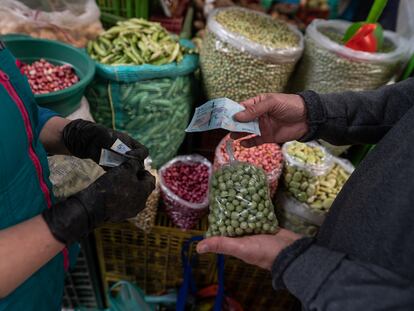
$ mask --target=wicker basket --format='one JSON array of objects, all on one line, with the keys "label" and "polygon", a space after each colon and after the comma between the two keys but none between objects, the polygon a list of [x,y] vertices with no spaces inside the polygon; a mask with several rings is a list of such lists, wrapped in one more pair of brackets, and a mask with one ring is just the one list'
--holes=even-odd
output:
[{"label": "wicker basket", "polygon": [[[206,218],[200,221],[195,230],[185,232],[173,226],[165,214],[160,212],[157,217],[156,224],[150,233],[145,234],[139,231],[130,223],[114,224],[107,225],[95,231],[98,256],[105,290],[119,280],[127,280],[135,283],[148,294],[159,294],[170,288],[176,288],[182,283],[181,247],[186,240],[193,236],[202,234],[207,229],[207,222]],[[225,273],[225,283],[228,294],[238,300],[246,310],[269,310],[286,311],[295,310],[297,303],[290,295],[284,292],[277,293],[272,289],[269,273],[263,270],[246,264],[234,258],[226,258]],[[194,270],[195,279],[199,289],[216,282],[216,260],[214,255],[207,255],[199,256],[199,261]],[[195,251],[193,247],[190,253]]]}]

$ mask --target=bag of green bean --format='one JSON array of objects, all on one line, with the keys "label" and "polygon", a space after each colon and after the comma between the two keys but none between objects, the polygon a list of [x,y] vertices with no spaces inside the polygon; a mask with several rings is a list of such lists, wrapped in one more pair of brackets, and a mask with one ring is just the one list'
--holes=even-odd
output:
[{"label": "bag of green bean", "polygon": [[250,164],[236,161],[223,166],[213,174],[211,181],[209,197],[210,209],[210,213],[208,217],[209,223],[209,228],[205,236],[240,236],[252,234],[271,234],[276,232],[278,228],[278,222],[275,215],[273,205],[270,197],[269,188],[265,172],[261,169]]},{"label": "bag of green bean", "polygon": [[342,38],[350,23],[337,20],[315,20],[306,28],[304,53],[291,80],[292,91],[312,90],[320,93],[371,90],[386,84],[396,75],[407,58],[408,48],[407,41],[391,31],[384,31],[384,43],[381,51],[377,53],[371,53],[353,50],[343,45]]},{"label": "bag of green bean", "polygon": [[[86,96],[90,104],[93,117],[99,123],[128,133],[133,137],[148,147],[154,167],[158,168],[175,156],[185,136],[185,129],[189,121],[193,103],[192,82],[192,73],[198,68],[198,56],[194,54],[185,54],[182,61],[178,63],[171,63],[157,66],[148,64],[140,65],[104,65],[97,62],[97,74],[95,80],[87,89]],[[180,43],[189,47],[194,47],[189,40],[181,40]]]},{"label": "bag of green bean", "polygon": [[294,68],[303,51],[303,36],[296,28],[281,21],[273,20],[268,15],[238,7],[231,7],[215,10],[209,15],[207,29],[200,53],[200,62],[205,90],[209,99],[226,97],[238,102],[245,100],[260,93],[275,92],[283,91]]}]

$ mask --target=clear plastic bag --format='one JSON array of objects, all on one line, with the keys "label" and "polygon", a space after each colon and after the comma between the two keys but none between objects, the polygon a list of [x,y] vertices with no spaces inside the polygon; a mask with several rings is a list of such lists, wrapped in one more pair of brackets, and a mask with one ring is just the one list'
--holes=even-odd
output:
[{"label": "clear plastic bag", "polygon": [[[325,148],[314,142],[306,143],[301,143],[294,141],[283,144],[282,151],[285,162],[283,177],[284,184],[287,190],[297,199],[302,202],[307,202],[315,196],[318,183],[318,177],[327,174],[333,165],[332,156],[327,152]],[[317,163],[311,164],[307,163],[302,159],[308,157],[317,158]]]},{"label": "clear plastic bag", "polygon": [[[279,179],[283,170],[283,158],[281,148],[276,144],[262,144],[264,145],[248,148],[242,147],[240,143],[243,139],[247,139],[252,137],[253,135],[234,141],[233,145],[235,157],[236,160],[249,163],[257,166],[265,171],[270,190],[270,196],[273,197],[277,189]],[[229,163],[230,159],[225,148],[226,142],[230,140],[230,134],[227,134],[221,141],[216,148],[213,166],[215,171],[224,165]]]},{"label": "clear plastic bag", "polygon": [[[204,157],[197,155],[189,155],[185,156],[179,156],[166,163],[159,171],[161,196],[163,200],[167,214],[171,219],[174,224],[184,230],[191,229],[196,225],[200,218],[204,216],[208,211],[208,183],[212,170],[212,164]],[[174,187],[166,182],[166,173],[172,168],[182,165],[203,165],[207,167],[208,178],[203,180],[205,184],[201,201],[197,202],[192,202],[188,199],[185,199],[178,194],[179,189],[174,189]],[[187,185],[176,185],[176,188],[188,187],[189,181]],[[195,174],[195,172],[190,169],[188,174],[190,175]],[[175,175],[175,179],[177,179],[178,175]]]},{"label": "clear plastic bag", "polygon": [[[202,45],[200,63],[202,71],[204,84],[209,99],[226,97],[238,102],[262,93],[283,91],[294,68],[303,51],[303,38],[301,33],[295,28],[280,21],[274,21],[269,16],[253,11],[235,7],[214,10],[208,17],[207,31]],[[263,40],[252,40],[232,29],[230,30],[221,24],[217,19],[221,14],[226,14],[232,12],[246,14],[245,22],[257,27],[257,33],[270,33],[266,27],[259,28],[257,20],[261,19],[269,25],[274,25],[280,31],[270,34],[266,44]]]},{"label": "clear plastic bag", "polygon": [[213,174],[211,181],[210,192],[210,201],[209,228],[205,236],[240,236],[252,234],[271,234],[276,232],[278,228],[278,224],[269,192],[269,187],[267,181],[265,171],[250,164],[235,161],[223,166]]},{"label": "clear plastic bag", "polygon": [[74,45],[78,47],[85,47],[88,41],[93,39],[103,31],[101,23],[99,19],[100,15],[100,11],[94,0],[59,0],[49,1],[27,0],[2,0],[0,8],[0,34],[19,33],[24,33],[39,38],[60,40]]},{"label": "clear plastic bag", "polygon": [[276,214],[281,227],[292,231],[299,234],[311,237],[316,235],[326,216],[326,212],[310,209],[307,204],[300,202],[283,191],[279,191],[275,197]]},{"label": "clear plastic bag", "polygon": [[384,32],[384,43],[383,50],[378,53],[371,53],[353,50],[344,46],[341,42],[343,35],[350,24],[349,22],[334,20],[329,21],[321,20],[315,20],[308,26],[305,36],[305,48],[303,56],[292,79],[292,87],[294,91],[313,90],[320,93],[369,90],[377,88],[388,83],[399,71],[407,58],[408,46],[407,41],[389,30]]}]

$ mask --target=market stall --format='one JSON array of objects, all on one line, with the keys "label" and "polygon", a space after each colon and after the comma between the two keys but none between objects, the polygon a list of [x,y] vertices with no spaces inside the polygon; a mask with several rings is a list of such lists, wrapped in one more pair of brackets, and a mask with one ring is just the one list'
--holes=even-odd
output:
[{"label": "market stall", "polygon": [[[337,196],[371,146],[333,146],[324,141],[275,143],[270,142],[249,148],[244,144],[256,134],[233,140],[224,125],[213,131],[189,131],[188,125],[208,100],[227,98],[239,103],[263,93],[301,92],[309,89],[319,93],[373,90],[396,81],[411,74],[414,62],[406,66],[411,53],[407,40],[392,30],[383,31],[378,22],[382,9],[372,23],[362,23],[349,35],[352,22],[338,19],[344,11],[340,1],[218,1],[209,0],[111,1],[107,0],[43,1],[41,5],[31,1],[6,0],[0,7],[0,38],[19,61],[21,72],[26,76],[37,103],[71,119],[81,118],[127,133],[150,149],[144,168],[156,177],[156,186],[142,212],[125,222],[105,224],[85,241],[79,269],[68,273],[64,302],[68,308],[100,308],[123,303],[111,290],[112,286],[126,286],[140,301],[142,310],[203,310],[211,310],[219,302],[222,310],[300,310],[300,303],[287,291],[274,292],[268,271],[247,264],[230,256],[196,255],[195,242],[184,249],[190,239],[217,236],[236,237],[277,233],[281,227],[310,238],[317,234]],[[107,172],[108,167],[119,166],[125,154],[116,153],[117,157],[102,159],[100,163],[61,155],[48,157],[55,200],[61,201],[86,188]],[[203,116],[210,130],[212,110]],[[193,280],[185,268],[189,261]],[[198,291],[187,285],[194,281]],[[379,25],[362,32],[367,25]],[[219,113],[226,114],[226,106]]]}]

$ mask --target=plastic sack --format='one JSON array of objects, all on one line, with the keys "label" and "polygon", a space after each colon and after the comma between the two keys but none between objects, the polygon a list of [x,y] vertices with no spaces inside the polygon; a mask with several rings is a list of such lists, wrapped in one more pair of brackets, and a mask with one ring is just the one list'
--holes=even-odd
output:
[{"label": "plastic sack", "polygon": [[287,194],[283,191],[279,191],[275,197],[276,214],[279,221],[280,227],[284,228],[305,236],[311,237],[316,235],[326,216],[326,212],[316,210],[312,210],[304,203],[302,203]]},{"label": "plastic sack", "polygon": [[267,234],[275,233],[278,228],[278,224],[270,196],[269,189],[265,172],[261,169],[247,163],[237,162],[233,162],[222,167],[212,175],[209,198],[210,204],[209,227],[206,236],[241,236],[251,234]]},{"label": "plastic sack", "polygon": [[83,96],[79,108],[71,114],[66,117],[67,119],[72,120],[81,119],[93,122],[95,122],[90,112],[90,109],[89,104],[86,98],[84,97]]},{"label": "plastic sack", "polygon": [[93,40],[103,29],[99,19],[100,15],[100,11],[94,0],[59,0],[49,1],[27,0],[2,0],[0,8],[0,34],[19,33],[24,33],[39,38],[59,40],[73,45],[79,47],[84,47],[89,40]]},{"label": "plastic sack", "polygon": [[[253,137],[249,135],[239,140],[234,141],[233,145],[235,157],[236,160],[252,164],[264,170],[266,174],[270,190],[270,195],[272,198],[277,189],[278,181],[283,169],[283,158],[281,148],[276,144],[266,144],[249,148],[244,148],[240,143],[241,141]],[[230,134],[227,134],[216,147],[213,167],[215,171],[224,165],[229,163],[230,160],[225,148],[226,142],[230,140]]]},{"label": "plastic sack", "polygon": [[[235,7],[214,10],[209,16],[207,29],[200,54],[200,62],[205,90],[209,99],[226,97],[238,102],[262,93],[283,91],[294,68],[303,51],[303,37],[297,29],[280,21],[272,20],[269,16],[253,11]],[[228,12],[233,12],[245,14],[250,17],[251,21],[247,20],[244,22],[258,27],[257,33],[266,32],[266,27],[259,28],[257,20],[261,19],[270,25],[277,25],[280,33],[276,33],[266,41],[282,47],[273,47],[269,44],[256,42],[228,29],[216,20],[219,16]]]},{"label": "plastic sack", "polygon": [[[69,197],[86,188],[105,173],[104,169],[92,160],[88,159],[80,159],[75,157],[62,155],[48,157],[50,173],[50,180],[52,184],[53,193],[57,201],[62,201]],[[145,232],[149,232],[154,225],[159,201],[159,191],[158,178],[157,180],[157,186],[148,199],[146,203],[146,207],[135,217],[130,219],[137,227]],[[157,171],[152,169],[146,162],[146,169],[150,171],[153,175],[157,177]]]},{"label": "plastic sack", "polygon": [[210,176],[212,171],[212,164],[204,157],[197,155],[189,155],[187,156],[179,156],[171,160],[159,169],[159,173],[161,196],[163,200],[167,214],[175,225],[184,230],[192,229],[197,223],[208,211],[208,180],[206,181],[207,185],[204,195],[201,202],[192,202],[181,197],[177,194],[177,190],[172,189],[168,183],[167,185],[165,174],[170,168],[181,165],[186,165],[199,164],[207,166],[208,176]]},{"label": "plastic sack", "polygon": [[376,53],[371,53],[353,50],[342,45],[341,41],[344,33],[351,23],[337,20],[328,21],[322,20],[315,20],[306,28],[304,54],[292,79],[292,87],[294,91],[312,90],[321,93],[368,90],[375,89],[386,84],[397,74],[407,57],[408,48],[406,40],[391,31],[384,31],[384,42],[383,51]]},{"label": "plastic sack", "polygon": [[[128,132],[134,138],[148,147],[155,168],[159,168],[163,164],[175,156],[185,137],[185,129],[189,121],[193,102],[192,81],[192,74],[198,66],[198,56],[186,54],[182,62],[156,66],[147,64],[138,66],[110,66],[97,63],[97,79],[86,89],[86,96],[90,104],[92,114],[96,122],[115,129]],[[179,41],[186,46],[193,47],[192,43],[186,40]]]},{"label": "plastic sack", "polygon": [[[309,198],[313,197],[316,192],[316,187],[318,180],[318,176],[326,175],[333,166],[332,157],[325,148],[314,142],[306,143],[301,143],[294,141],[283,144],[282,150],[283,156],[285,160],[285,164],[283,176],[284,185],[291,194],[301,202],[307,202]],[[317,163],[309,164],[304,161],[309,157],[318,158]]]}]

